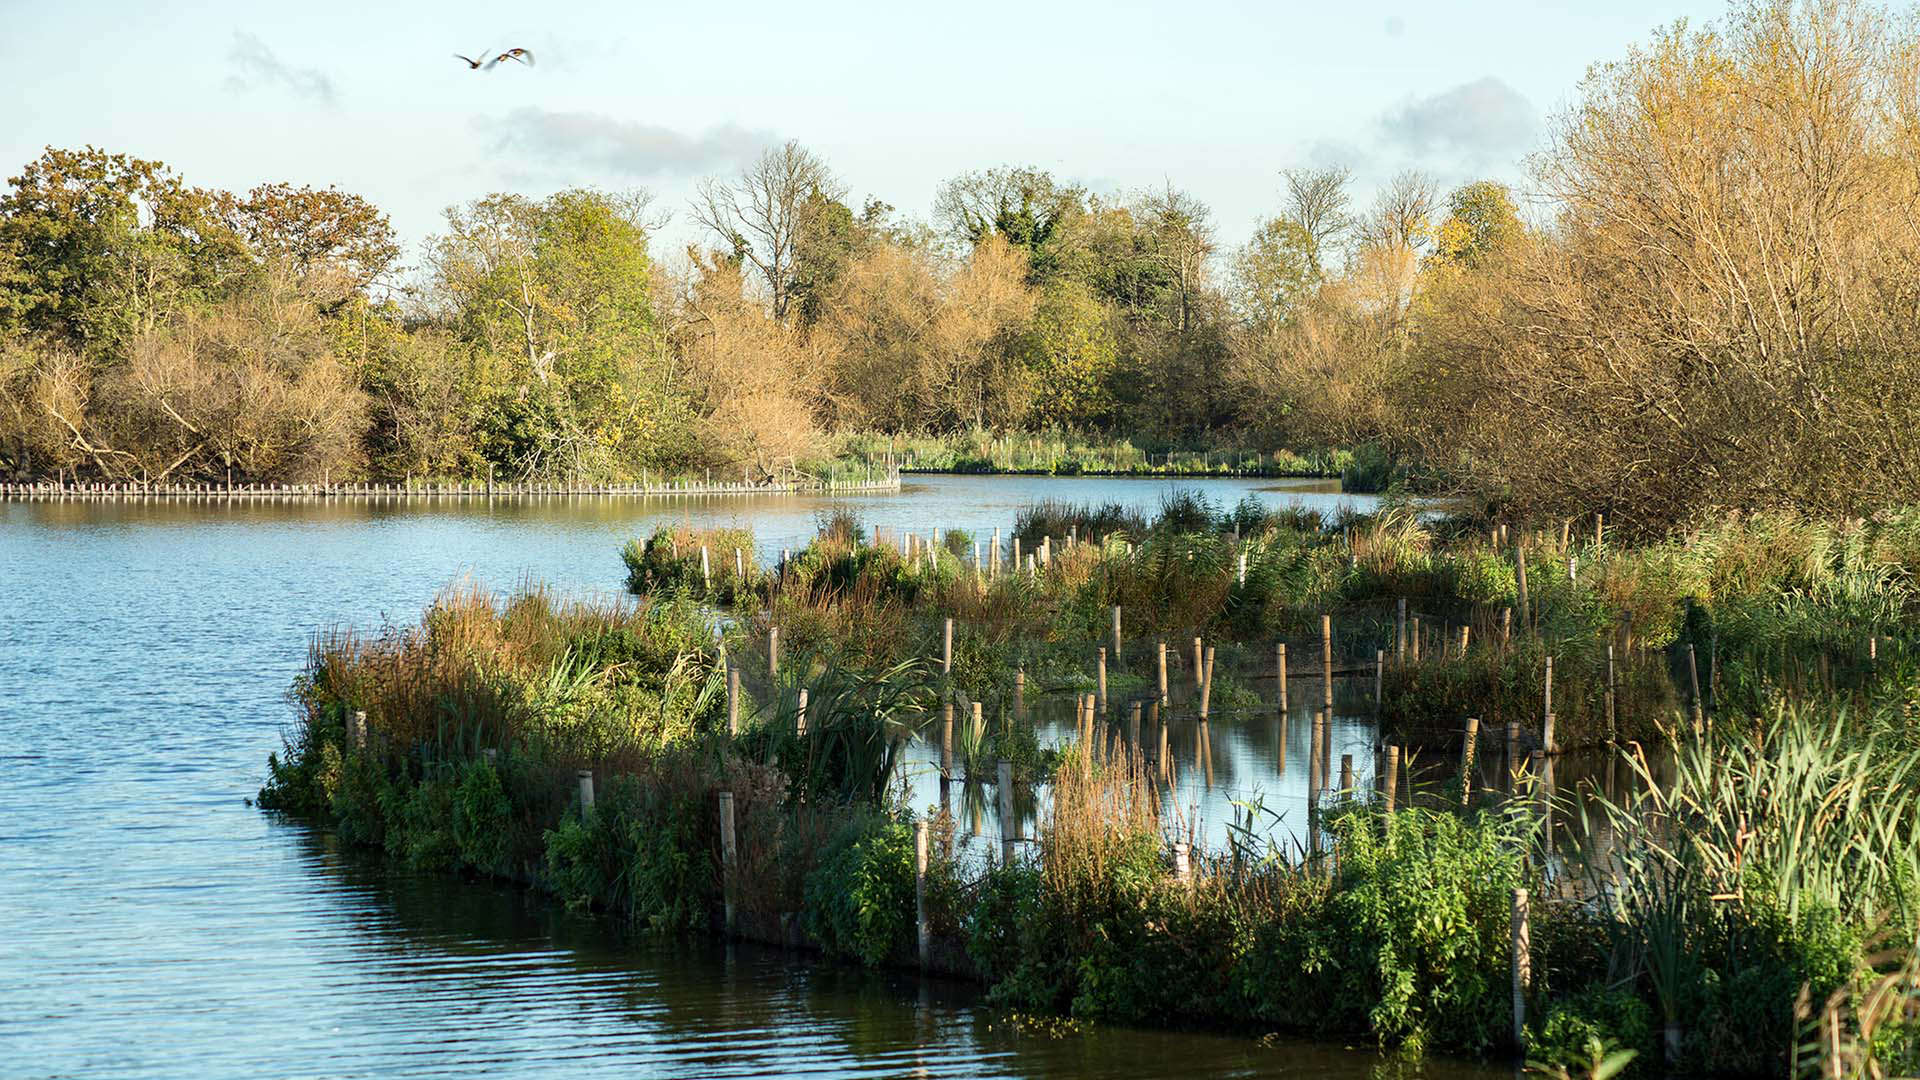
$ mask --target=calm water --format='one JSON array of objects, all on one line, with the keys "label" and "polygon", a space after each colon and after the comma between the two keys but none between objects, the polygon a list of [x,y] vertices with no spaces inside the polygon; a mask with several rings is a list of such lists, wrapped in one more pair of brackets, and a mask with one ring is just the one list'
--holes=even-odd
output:
[{"label": "calm water", "polygon": [[[1366,1076],[1377,1058],[1335,1046],[1259,1046],[1248,1039],[1112,1030],[1062,1040],[1006,1030],[958,985],[835,970],[755,948],[623,941],[604,921],[566,915],[514,889],[400,872],[246,805],[291,713],[283,695],[315,627],[413,620],[438,589],[464,574],[502,588],[530,576],[574,592],[619,590],[619,544],[664,520],[751,524],[765,551],[803,544],[826,500],[776,497],[739,500],[237,505],[0,503],[0,1075],[262,1077],[452,1075],[749,1075],[1160,1076]],[[1045,497],[1153,506],[1176,484],[1140,480],[942,477],[911,480],[903,495],[850,498],[868,523],[905,529],[1009,527],[1016,508]],[[1279,771],[1272,725],[1214,729],[1216,782],[1290,788],[1305,746],[1299,722],[1285,736],[1292,762]],[[1334,505],[1326,488],[1284,482],[1181,482],[1229,505],[1244,495]],[[1359,720],[1344,725],[1341,745],[1369,743],[1371,734]],[[1480,1075],[1439,1063],[1429,1075]]]}]

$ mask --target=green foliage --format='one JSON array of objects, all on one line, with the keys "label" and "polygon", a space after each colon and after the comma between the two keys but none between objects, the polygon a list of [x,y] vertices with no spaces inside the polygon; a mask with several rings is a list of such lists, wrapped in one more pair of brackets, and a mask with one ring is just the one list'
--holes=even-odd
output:
[{"label": "green foliage", "polygon": [[1365,1008],[1369,1027],[1384,1041],[1482,1051],[1499,1043],[1510,1015],[1509,930],[1512,891],[1523,883],[1524,837],[1505,819],[1484,817],[1467,822],[1454,816],[1415,809],[1394,814],[1381,834],[1373,814],[1357,810],[1336,816],[1330,824],[1340,846],[1336,882],[1328,904],[1328,922],[1341,930],[1323,945],[1322,958],[1334,980],[1333,995],[1350,1008]]},{"label": "green foliage", "polygon": [[1527,1048],[1530,1061],[1552,1066],[1571,1067],[1591,1062],[1593,1044],[1632,1051],[1635,1068],[1624,1064],[1613,1075],[1650,1075],[1653,1062],[1658,1061],[1658,1038],[1651,1010],[1641,998],[1626,989],[1596,984],[1577,993],[1554,1001],[1542,1017],[1528,1026]]},{"label": "green foliage", "polygon": [[805,882],[808,932],[830,952],[874,967],[910,944],[915,906],[915,861],[913,825],[881,814],[859,816],[840,829]]}]

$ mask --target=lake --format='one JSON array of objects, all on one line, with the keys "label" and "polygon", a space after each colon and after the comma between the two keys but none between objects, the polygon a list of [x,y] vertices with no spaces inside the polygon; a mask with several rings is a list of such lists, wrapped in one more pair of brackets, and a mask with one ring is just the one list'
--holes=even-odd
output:
[{"label": "lake", "polygon": [[[665,521],[751,526],[763,553],[804,544],[825,509],[850,504],[871,527],[1010,529],[1016,509],[1040,499],[1125,503],[1151,512],[1169,491],[1198,490],[1225,507],[1250,494],[1268,502],[1369,505],[1326,484],[1299,481],[909,476],[900,495],[806,497],[184,503],[167,501],[0,503],[0,1057],[7,1075],[243,1078],[315,1076],[575,1075],[1068,1076],[1368,1076],[1382,1061],[1364,1049],[1208,1035],[1106,1029],[1058,1038],[1009,1028],[963,984],[838,969],[774,950],[716,943],[631,941],[607,921],[568,913],[517,888],[407,872],[340,846],[327,834],[248,806],[292,711],[285,694],[316,628],[412,621],[440,588],[464,576],[504,589],[530,578],[573,593],[620,591],[620,545]],[[1233,722],[1212,732],[1216,786],[1293,795],[1305,751],[1301,724]],[[1372,743],[1364,717],[1342,718],[1334,758]],[[1431,1061],[1426,1076],[1493,1076],[1495,1071]]]}]

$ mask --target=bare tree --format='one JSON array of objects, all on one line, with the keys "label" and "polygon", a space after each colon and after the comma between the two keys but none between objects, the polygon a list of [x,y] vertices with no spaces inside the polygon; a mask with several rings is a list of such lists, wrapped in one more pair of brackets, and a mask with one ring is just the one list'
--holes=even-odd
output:
[{"label": "bare tree", "polygon": [[1197,198],[1168,184],[1160,190],[1143,193],[1133,208],[1145,234],[1150,258],[1167,277],[1176,307],[1174,323],[1180,332],[1185,333],[1192,324],[1196,298],[1206,285],[1207,269],[1215,249],[1215,241],[1209,208]]},{"label": "bare tree", "polygon": [[1417,170],[1404,170],[1393,177],[1379,192],[1362,228],[1363,238],[1366,242],[1389,250],[1417,255],[1431,242],[1439,200],[1437,185],[1431,176]]},{"label": "bare tree", "polygon": [[692,207],[694,219],[711,232],[723,247],[752,266],[766,281],[774,317],[784,321],[794,293],[796,267],[809,204],[816,192],[833,202],[844,198],[845,191],[824,160],[791,139],[779,147],[769,149],[730,182],[711,179],[702,182]]},{"label": "bare tree", "polygon": [[1324,272],[1328,254],[1336,250],[1351,228],[1352,220],[1348,210],[1351,169],[1339,166],[1323,168],[1299,168],[1283,170],[1282,175],[1286,190],[1285,219],[1299,226],[1310,239],[1309,256],[1316,275]]}]

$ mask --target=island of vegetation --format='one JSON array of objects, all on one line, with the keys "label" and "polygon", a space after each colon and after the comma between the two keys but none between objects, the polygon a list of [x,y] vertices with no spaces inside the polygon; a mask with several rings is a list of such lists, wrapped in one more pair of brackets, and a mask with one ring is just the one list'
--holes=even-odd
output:
[{"label": "island of vegetation", "polygon": [[[454,208],[411,265],[381,211],[353,193],[271,182],[243,194],[194,187],[159,163],[99,149],[47,149],[0,193],[0,479],[133,485],[440,479],[619,485],[647,477],[871,476],[874,467],[979,472],[1319,475],[1390,494],[1378,511],[1332,514],[1175,496],[1150,518],[1116,506],[1031,505],[1002,537],[935,528],[877,535],[842,510],[800,551],[759,551],[750,530],[663,529],[626,547],[627,600],[451,588],[413,625],[318,637],[260,800],[418,867],[512,879],[651,933],[724,933],[971,978],[1014,1014],[1368,1039],[1413,1053],[1523,1054],[1544,1074],[1880,1077],[1920,1069],[1920,37],[1913,18],[1849,0],[1760,0],[1705,28],[1677,26],[1588,75],[1531,165],[1537,212],[1492,180],[1442,190],[1409,171],[1356,207],[1344,169],[1287,171],[1271,218],[1227,248],[1199,200],[1176,188],[1098,195],[1035,168],[986,167],[943,184],[927,223],[852,194],[821,157],[791,142],[704,186],[691,211],[702,240],[671,258],[651,249],[660,213],[642,192],[491,194]],[[1207,726],[1279,722],[1313,729],[1304,818],[1249,800],[1213,842],[1173,794],[1172,723]],[[1360,713],[1378,723],[1379,763],[1336,781],[1321,726]],[[1610,782],[1569,794],[1551,776],[1574,753],[1594,755]],[[998,843],[968,836],[995,801]]]}]

